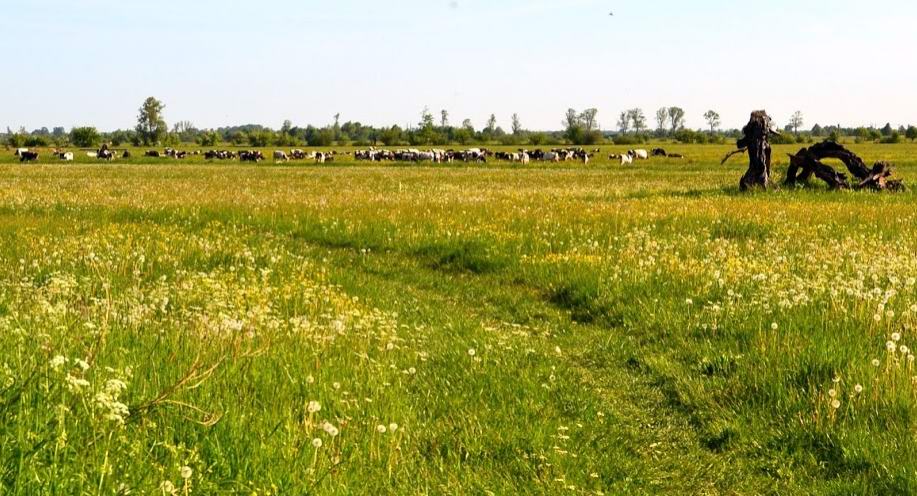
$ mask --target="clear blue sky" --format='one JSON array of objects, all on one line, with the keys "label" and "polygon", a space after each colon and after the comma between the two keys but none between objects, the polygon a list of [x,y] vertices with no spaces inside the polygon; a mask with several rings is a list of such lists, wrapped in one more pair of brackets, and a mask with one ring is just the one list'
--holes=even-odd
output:
[{"label": "clear blue sky", "polygon": [[453,124],[469,117],[480,128],[491,112],[506,129],[512,113],[517,111],[528,129],[558,129],[566,108],[597,107],[603,128],[613,128],[620,110],[641,106],[650,120],[659,106],[678,105],[686,109],[689,127],[703,127],[702,113],[711,108],[720,111],[725,127],[741,126],[752,109],[765,108],[783,125],[797,108],[805,114],[806,125],[840,123],[847,125],[917,124],[917,64],[913,63],[917,34],[917,3],[912,0],[871,1],[739,0],[402,0],[395,2],[348,0],[263,0],[252,2],[213,0],[5,0],[0,25],[0,43],[7,55],[0,85],[0,126],[20,127],[94,125],[104,130],[132,127],[141,101],[152,94],[165,102],[167,121],[189,120],[201,128],[254,122],[278,128],[286,118],[298,125],[331,123],[333,114],[371,124],[416,123],[423,107],[449,110]]}]

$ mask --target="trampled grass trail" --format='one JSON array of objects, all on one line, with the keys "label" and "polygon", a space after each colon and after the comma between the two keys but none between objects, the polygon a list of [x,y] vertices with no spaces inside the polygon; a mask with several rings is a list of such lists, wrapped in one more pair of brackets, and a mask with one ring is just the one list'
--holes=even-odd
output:
[{"label": "trampled grass trail", "polygon": [[[917,321],[917,242],[914,196],[792,191],[740,196],[734,186],[742,166],[714,166],[721,148],[678,150],[703,155],[687,164],[648,164],[625,170],[607,165],[589,168],[255,167],[204,165],[4,166],[0,178],[0,482],[8,494],[354,494],[716,494],[909,493],[915,485],[914,438],[910,418],[917,411],[912,333]],[[866,150],[896,156],[905,180],[917,179],[908,146]]]}]

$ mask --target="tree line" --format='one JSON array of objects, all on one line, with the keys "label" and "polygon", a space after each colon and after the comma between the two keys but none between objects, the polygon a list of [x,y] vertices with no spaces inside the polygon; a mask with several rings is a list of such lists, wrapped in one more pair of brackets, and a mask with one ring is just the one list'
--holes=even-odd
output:
[{"label": "tree line", "polygon": [[[84,148],[96,147],[100,144],[146,146],[177,146],[183,144],[196,144],[210,148],[225,143],[240,146],[309,146],[326,147],[334,145],[376,146],[470,145],[475,144],[530,145],[534,146],[571,144],[583,146],[611,142],[618,144],[638,144],[654,139],[670,139],[684,143],[723,143],[742,134],[736,129],[720,130],[721,120],[718,112],[710,110],[702,114],[707,128],[697,130],[686,127],[686,111],[677,106],[659,108],[655,114],[655,128],[650,128],[646,115],[640,107],[620,112],[615,131],[603,130],[598,121],[598,109],[590,108],[580,111],[568,109],[562,121],[563,130],[557,131],[530,131],[525,129],[518,114],[512,114],[508,131],[499,126],[495,115],[491,114],[484,126],[478,130],[468,118],[453,126],[448,110],[441,110],[437,117],[427,108],[423,109],[416,124],[375,127],[352,121],[342,122],[340,114],[333,116],[333,123],[323,127],[297,127],[288,119],[277,129],[252,124],[199,130],[191,121],[178,121],[169,128],[164,117],[165,104],[153,97],[145,100],[138,111],[137,124],[133,129],[102,132],[91,126],[74,127],[68,132],[64,127],[42,128],[29,132],[23,128],[15,132],[8,128],[0,138],[6,146],[21,147],[73,146]],[[816,125],[805,131],[802,111],[796,111],[788,120],[781,135],[773,139],[775,143],[805,143],[821,137],[838,141],[843,137],[852,136],[858,142],[878,142],[893,143],[917,139],[917,127],[912,126],[893,128],[890,123],[881,128],[829,126]]]}]

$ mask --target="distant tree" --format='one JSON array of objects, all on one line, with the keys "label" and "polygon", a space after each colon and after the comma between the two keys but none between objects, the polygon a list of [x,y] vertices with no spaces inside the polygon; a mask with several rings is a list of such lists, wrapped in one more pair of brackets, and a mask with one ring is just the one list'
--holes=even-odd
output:
[{"label": "distant tree", "polygon": [[448,120],[449,114],[447,110],[443,109],[440,112],[440,124],[442,128],[446,128],[448,125]]},{"label": "distant tree", "polygon": [[428,107],[424,107],[421,114],[421,118],[417,126],[422,129],[430,128],[434,128],[434,118]]},{"label": "distant tree", "polygon": [[670,127],[673,134],[683,127],[684,123],[685,111],[679,107],[670,107],[668,110],[668,115],[671,126]]},{"label": "distant tree", "polygon": [[712,110],[708,110],[703,117],[707,122],[710,129],[710,134],[715,134],[717,129],[720,125],[720,115],[716,111]]},{"label": "distant tree", "polygon": [[519,118],[518,114],[514,113],[512,117],[511,127],[513,135],[518,136],[522,133],[523,130],[520,118]]},{"label": "distant tree", "polygon": [[917,138],[917,127],[911,125],[907,127],[905,134],[906,138],[912,141],[912,142],[916,140]]},{"label": "distant tree", "polygon": [[622,134],[626,134],[630,128],[630,117],[627,111],[620,113],[618,122],[617,123],[618,128]]},{"label": "distant tree", "polygon": [[812,136],[819,137],[823,136],[825,132],[824,128],[823,128],[817,123],[816,123],[811,130],[811,132]]},{"label": "distant tree", "polygon": [[635,133],[640,133],[647,128],[646,122],[646,118],[642,109],[638,108],[635,108],[628,111],[628,115],[630,119],[634,129]]},{"label": "distant tree", "polygon": [[220,134],[215,131],[207,131],[199,135],[197,141],[201,146],[212,147],[216,146],[220,143],[221,139]]},{"label": "distant tree", "polygon": [[380,139],[384,145],[389,146],[393,146],[399,144],[403,141],[403,131],[399,126],[395,125],[388,129],[384,130],[381,134]]},{"label": "distant tree", "polygon": [[579,125],[579,117],[577,111],[571,108],[566,111],[564,119],[564,124],[565,128],[569,133],[569,130]]},{"label": "distant tree", "polygon": [[292,121],[288,119],[283,121],[280,131],[283,134],[288,135],[292,134],[291,132],[293,127],[292,122]]},{"label": "distant tree", "polygon": [[67,133],[65,128],[61,126],[62,127],[54,127],[52,132],[52,136],[57,137],[64,137],[68,134]]},{"label": "distant tree", "polygon": [[467,130],[471,132],[473,136],[475,132],[475,130],[473,124],[471,120],[467,118],[463,120],[462,124],[462,128]]},{"label": "distant tree", "polygon": [[789,122],[788,127],[798,138],[799,132],[799,128],[804,125],[804,120],[803,115],[801,111],[796,111],[791,117]]},{"label": "distant tree", "polygon": [[589,133],[590,132],[595,131],[599,128],[599,124],[597,121],[597,114],[598,110],[595,108],[585,109],[579,116],[579,119],[583,127],[585,132]]},{"label": "distant tree", "polygon": [[454,130],[453,135],[453,139],[460,144],[465,145],[469,143],[473,140],[474,136],[474,131],[467,128],[463,126],[464,127]]},{"label": "distant tree", "polygon": [[887,123],[881,130],[881,135],[887,137],[891,136],[893,132],[893,129],[890,123]]},{"label": "distant tree", "polygon": [[168,131],[168,128],[162,114],[165,105],[153,97],[149,97],[145,101],[139,111],[138,122],[136,129],[138,135],[144,145],[156,144],[162,141]]},{"label": "distant tree", "polygon": [[497,125],[497,120],[495,116],[495,114],[491,114],[487,122],[487,124],[486,129],[487,133],[491,135],[495,133]]},{"label": "distant tree", "polygon": [[657,129],[660,133],[664,133],[666,129],[669,116],[669,111],[667,107],[662,107],[656,111],[656,115]]},{"label": "distant tree", "polygon": [[70,141],[74,146],[84,148],[95,147],[100,141],[101,137],[98,131],[93,127],[74,127],[70,133]]}]

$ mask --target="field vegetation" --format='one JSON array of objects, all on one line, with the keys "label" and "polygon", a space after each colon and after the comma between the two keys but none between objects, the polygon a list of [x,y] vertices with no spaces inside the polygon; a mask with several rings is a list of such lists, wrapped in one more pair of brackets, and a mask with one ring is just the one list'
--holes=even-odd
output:
[{"label": "field vegetation", "polygon": [[[917,491],[917,363],[917,198],[913,192],[892,195],[827,191],[822,187],[739,194],[742,159],[718,165],[729,146],[666,145],[685,160],[657,159],[622,168],[605,158],[582,164],[358,164],[341,155],[332,165],[219,162],[140,158],[103,164],[78,152],[76,163],[17,164],[11,154],[0,156],[0,493],[7,494],[603,494],[908,494]],[[850,144],[867,161],[889,160],[907,184],[917,184],[917,145]],[[798,145],[775,146],[778,177]],[[601,146],[601,158],[628,147]]]}]

